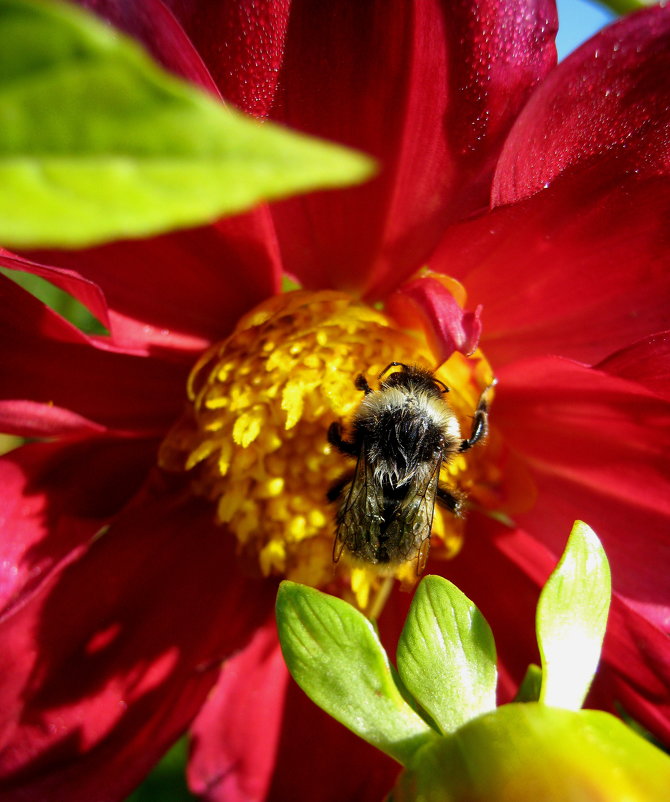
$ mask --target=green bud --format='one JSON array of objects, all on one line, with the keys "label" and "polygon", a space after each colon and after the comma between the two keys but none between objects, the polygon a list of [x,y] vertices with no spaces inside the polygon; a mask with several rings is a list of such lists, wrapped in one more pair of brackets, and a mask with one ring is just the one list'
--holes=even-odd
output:
[{"label": "green bud", "polygon": [[573,712],[536,703],[507,705],[471,721],[456,732],[418,751],[410,768],[403,773],[390,797],[393,802],[550,802],[655,802],[667,798],[670,787],[670,758],[636,734],[615,717],[600,711]]}]

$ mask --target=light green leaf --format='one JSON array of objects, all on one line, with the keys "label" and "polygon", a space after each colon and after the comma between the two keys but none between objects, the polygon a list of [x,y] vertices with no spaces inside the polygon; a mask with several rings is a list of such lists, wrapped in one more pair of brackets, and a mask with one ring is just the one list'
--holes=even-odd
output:
[{"label": "light green leaf", "polygon": [[588,710],[576,712],[553,708],[537,703],[505,705],[468,723],[454,734],[441,738],[418,752],[409,770],[402,774],[392,796],[394,802],[543,802],[605,802],[657,802],[667,799],[670,786],[670,758],[635,734],[619,720],[604,712]]},{"label": "light green leaf", "polygon": [[283,197],[296,192],[355,183],[371,175],[372,162],[360,154],[248,118],[230,109],[203,92],[163,71],[132,41],[74,6],[40,0],[1,0],[0,13],[0,243],[10,247],[58,246],[71,247],[84,246],[114,238],[146,236],[166,229],[205,223],[224,215],[240,212],[263,200]]},{"label": "light green leaf", "polygon": [[489,625],[474,604],[453,584],[440,576],[427,576],[421,582],[415,594],[399,642],[397,652],[398,671],[406,687],[445,733],[454,731],[471,719],[495,708],[497,675],[495,645]]},{"label": "light green leaf", "polygon": [[283,654],[290,672],[298,684],[315,703],[355,733],[405,766],[418,748],[438,736],[408,705],[395,685],[387,656],[370,622],[347,602],[311,588],[284,580],[280,586],[277,598],[277,623]]},{"label": "light green leaf", "polygon": [[564,554],[542,591],[538,604],[536,618],[537,639],[542,659],[542,686],[539,700],[546,704],[573,710],[580,709],[591,683],[599,660],[606,626],[611,594],[611,577],[607,557],[595,533],[584,523],[577,521],[572,529]]}]

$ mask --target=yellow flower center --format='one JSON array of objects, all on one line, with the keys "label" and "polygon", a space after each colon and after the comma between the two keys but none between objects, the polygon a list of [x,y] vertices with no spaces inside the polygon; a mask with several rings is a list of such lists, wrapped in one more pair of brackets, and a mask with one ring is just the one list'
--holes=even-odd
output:
[{"label": "yellow flower center", "polygon": [[[365,609],[370,593],[383,583],[374,567],[351,563],[344,556],[336,565],[333,561],[336,504],[327,501],[327,492],[355,463],[328,444],[327,430],[335,420],[346,428],[364,395],[353,382],[360,373],[376,389],[380,372],[393,360],[435,369],[434,359],[424,339],[397,328],[383,313],[342,293],[296,291],[271,298],[241,319],[231,336],[210,348],[195,365],[188,382],[189,409],[163,442],[158,460],[165,470],[188,472],[194,492],[215,502],[215,519],[237,538],[240,552],[255,555],[263,575],[278,575],[347,596]],[[464,438],[469,435],[473,413],[482,390],[492,381],[491,370],[479,352],[469,358],[457,353],[435,373],[450,389],[448,400],[458,418]],[[468,495],[494,481],[476,448],[444,465],[442,478]],[[463,520],[437,508],[433,525],[432,556],[450,557],[458,551],[463,537]],[[395,576],[408,584],[417,580],[416,560],[395,569]]]}]

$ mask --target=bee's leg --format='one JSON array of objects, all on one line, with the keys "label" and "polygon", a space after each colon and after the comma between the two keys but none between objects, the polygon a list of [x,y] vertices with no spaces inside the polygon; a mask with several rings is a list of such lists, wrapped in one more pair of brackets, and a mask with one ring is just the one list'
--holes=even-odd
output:
[{"label": "bee's leg", "polygon": [[366,378],[363,374],[359,374],[354,381],[355,386],[358,390],[362,391],[367,395],[373,391],[368,382]]},{"label": "bee's leg", "polygon": [[338,422],[333,422],[329,427],[327,436],[328,442],[336,448],[341,453],[350,456],[357,456],[359,451],[358,445],[343,439],[342,434],[342,425]]},{"label": "bee's leg", "polygon": [[345,474],[330,487],[326,495],[329,502],[334,502],[338,500],[346,486],[353,480],[355,471],[350,471]]},{"label": "bee's leg", "polygon": [[436,497],[436,502],[442,507],[448,510],[456,516],[461,516],[464,498],[461,494],[450,489],[441,483],[437,486]]},{"label": "bee's leg", "polygon": [[462,440],[459,449],[460,452],[466,451],[485,437],[488,431],[488,396],[490,387],[487,387],[481,395],[473,417],[473,424],[471,433],[469,438]]}]

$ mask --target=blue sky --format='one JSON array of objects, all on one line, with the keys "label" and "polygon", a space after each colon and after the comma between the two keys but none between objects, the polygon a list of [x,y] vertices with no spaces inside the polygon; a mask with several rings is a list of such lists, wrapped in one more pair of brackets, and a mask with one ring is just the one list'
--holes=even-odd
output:
[{"label": "blue sky", "polygon": [[559,31],[557,39],[557,46],[560,59],[564,58],[571,51],[605,25],[609,21],[614,18],[614,14],[596,3],[585,0],[557,0],[559,19]]}]

